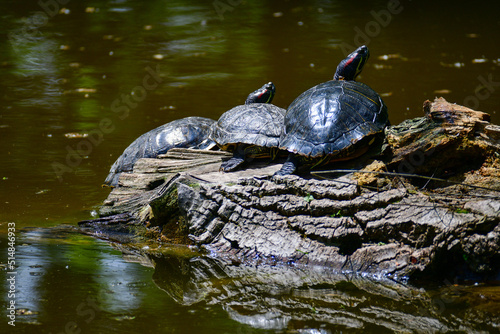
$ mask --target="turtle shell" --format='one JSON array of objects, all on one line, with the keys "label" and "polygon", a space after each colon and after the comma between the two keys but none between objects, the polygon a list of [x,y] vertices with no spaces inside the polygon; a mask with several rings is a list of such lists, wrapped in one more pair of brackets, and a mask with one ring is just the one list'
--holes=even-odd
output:
[{"label": "turtle shell", "polygon": [[283,132],[280,138],[280,149],[313,158],[317,158],[329,155],[336,155],[340,158],[351,153],[352,146],[364,138],[382,132],[388,122],[388,116],[387,109],[380,96],[366,84],[354,81],[334,80],[317,85],[306,91],[296,98],[289,107],[284,120]]},{"label": "turtle shell", "polygon": [[224,113],[213,126],[211,137],[221,149],[228,150],[232,150],[233,146],[240,144],[246,144],[255,145],[263,147],[278,147],[279,139],[282,129],[284,117],[286,111],[272,104],[266,103],[251,103],[249,104],[237,106]]},{"label": "turtle shell", "polygon": [[113,186],[117,185],[120,172],[131,172],[136,161],[141,158],[154,158],[161,154],[164,154],[172,148],[197,148],[202,149],[209,148],[216,145],[213,141],[209,139],[210,130],[215,121],[209,118],[197,117],[186,117],[188,118],[178,119],[158,127],[140,136],[127,147],[119,158],[114,162],[104,183]]}]

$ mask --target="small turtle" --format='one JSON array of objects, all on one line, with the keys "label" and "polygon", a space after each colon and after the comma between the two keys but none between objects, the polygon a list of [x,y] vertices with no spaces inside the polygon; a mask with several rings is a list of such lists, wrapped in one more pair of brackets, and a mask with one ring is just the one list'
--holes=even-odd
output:
[{"label": "small turtle", "polygon": [[290,152],[287,160],[276,175],[285,175],[294,173],[299,166],[309,169],[328,162],[350,159],[362,155],[375,140],[376,136],[381,134],[388,123],[388,117],[387,108],[379,95],[367,85],[353,80],[361,71],[369,56],[369,49],[365,46],[361,46],[339,64],[335,73],[334,80],[322,83],[309,89],[296,98],[289,107],[285,116],[283,131],[279,143],[279,148]]},{"label": "small turtle", "polygon": [[141,158],[154,158],[161,154],[164,154],[172,148],[187,148],[210,149],[216,145],[209,137],[211,127],[215,122],[215,120],[201,117],[188,117],[173,121],[158,127],[140,136],[127,147],[119,158],[114,162],[104,183],[106,185],[114,187],[117,186],[120,173],[124,172],[128,173],[132,171],[134,163]]},{"label": "small turtle", "polygon": [[274,159],[278,151],[278,142],[283,124],[285,110],[270,103],[275,95],[275,88],[274,83],[270,82],[250,94],[246,100],[244,105],[237,106],[224,113],[213,126],[210,138],[215,141],[220,148],[233,153],[233,157],[229,160],[222,163],[220,170],[227,172],[235,170],[245,162],[255,158],[261,158],[270,157]]}]

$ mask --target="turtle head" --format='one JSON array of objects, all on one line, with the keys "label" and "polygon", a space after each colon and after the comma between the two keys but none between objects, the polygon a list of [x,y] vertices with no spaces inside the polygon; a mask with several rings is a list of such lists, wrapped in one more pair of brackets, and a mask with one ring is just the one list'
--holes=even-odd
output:
[{"label": "turtle head", "polygon": [[334,76],[334,80],[354,80],[360,72],[361,73],[362,69],[369,57],[369,52],[368,48],[364,45],[362,45],[340,62],[337,68],[336,72]]},{"label": "turtle head", "polygon": [[248,96],[245,102],[245,104],[256,103],[270,103],[272,100],[275,94],[275,88],[274,83],[270,82],[248,95]]}]

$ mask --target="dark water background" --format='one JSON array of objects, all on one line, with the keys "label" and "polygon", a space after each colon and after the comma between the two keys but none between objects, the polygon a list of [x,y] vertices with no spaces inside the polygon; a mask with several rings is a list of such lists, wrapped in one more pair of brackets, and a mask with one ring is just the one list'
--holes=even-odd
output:
[{"label": "dark water background", "polygon": [[[141,134],[174,119],[195,115],[217,118],[225,111],[243,102],[248,93],[271,80],[277,86],[276,105],[286,107],[303,91],[332,77],[338,62],[357,45],[368,44],[372,55],[359,79],[380,93],[388,107],[392,124],[422,115],[422,102],[437,96],[490,113],[493,123],[500,124],[500,44],[500,3],[461,1],[448,2],[416,1],[229,1],[139,1],[129,0],[101,1],[48,1],[5,0],[0,3],[0,229],[5,235],[8,222],[14,222],[18,230],[25,227],[49,227],[88,219],[109,192],[100,187],[110,166],[128,144]],[[56,332],[75,315],[75,308],[101,285],[116,283],[124,287],[109,301],[105,319],[113,319],[108,332],[134,332],[146,326],[145,332],[160,328],[167,332],[244,332],[242,328],[218,305],[176,310],[176,304],[158,291],[150,280],[151,270],[120,260],[120,254],[101,242],[70,236],[43,241],[43,232],[32,238],[19,232],[18,239],[28,238],[27,246],[19,249],[24,272],[22,290],[24,295],[40,294],[39,304],[32,304],[27,297],[21,307],[50,314],[41,317],[34,329]],[[80,268],[74,271],[63,264],[67,252],[78,259]],[[29,269],[37,266],[49,268],[40,275]],[[156,322],[151,321],[156,312],[164,312]],[[96,280],[94,273],[99,271],[103,281]],[[176,323],[180,316],[188,327]]]}]

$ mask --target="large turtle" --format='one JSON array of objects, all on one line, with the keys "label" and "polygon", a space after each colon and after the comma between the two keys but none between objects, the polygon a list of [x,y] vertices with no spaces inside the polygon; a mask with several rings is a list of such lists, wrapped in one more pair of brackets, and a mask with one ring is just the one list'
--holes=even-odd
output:
[{"label": "large turtle", "polygon": [[275,95],[275,88],[274,83],[270,82],[250,94],[247,98],[244,105],[237,106],[224,113],[213,126],[210,138],[215,141],[222,150],[226,150],[233,153],[233,157],[229,160],[222,163],[220,170],[227,172],[235,170],[245,162],[255,158],[269,157],[274,158],[278,151],[278,143],[284,118],[285,110],[270,103]]},{"label": "large turtle", "polygon": [[331,161],[345,160],[359,156],[366,152],[368,148],[383,131],[388,122],[387,108],[379,95],[367,85],[353,81],[361,71],[369,56],[369,51],[366,46],[362,46],[348,55],[338,66],[333,80],[315,86],[306,91],[296,98],[289,107],[285,116],[283,132],[280,138],[280,149],[290,151],[288,158],[276,175],[285,175],[294,173],[299,166],[305,169],[309,169],[321,164]]},{"label": "large turtle", "polygon": [[125,172],[132,172],[133,165],[139,158],[154,158],[161,154],[165,153],[172,148],[189,148],[208,149],[215,147],[215,143],[209,138],[211,127],[216,121],[208,118],[198,117],[188,117],[173,121],[158,127],[140,136],[127,147],[119,158],[114,162],[104,183],[106,185],[113,186],[117,186],[120,173]]}]

